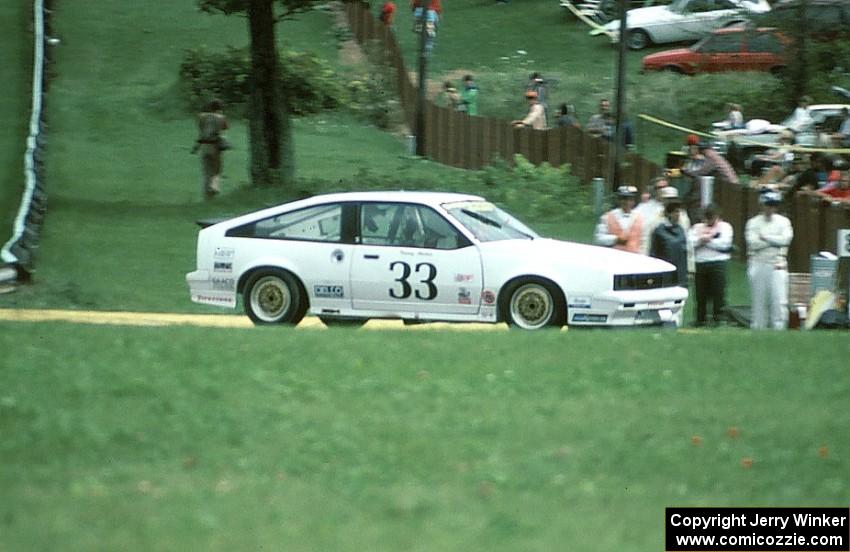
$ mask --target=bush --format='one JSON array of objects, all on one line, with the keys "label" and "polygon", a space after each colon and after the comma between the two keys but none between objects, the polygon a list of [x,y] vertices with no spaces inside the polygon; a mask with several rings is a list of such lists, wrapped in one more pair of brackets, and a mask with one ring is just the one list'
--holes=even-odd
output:
[{"label": "bush", "polygon": [[383,130],[392,130],[399,127],[403,121],[401,106],[396,87],[395,69],[391,67],[386,57],[386,52],[374,41],[367,44],[364,48],[367,60],[365,71],[356,75],[347,82],[347,106],[355,113],[360,115],[368,122]]},{"label": "bush", "polygon": [[[246,106],[251,90],[250,55],[246,48],[229,47],[224,51],[213,52],[201,47],[187,50],[179,70],[181,88],[189,109],[197,112],[212,97],[218,97],[229,107]],[[310,52],[299,52],[287,49],[280,52],[280,85],[283,96],[288,99],[290,113],[298,115],[313,113],[338,107],[344,100],[345,90],[336,74],[327,62]]]},{"label": "bush", "polygon": [[513,166],[502,160],[498,160],[491,165],[479,171],[458,171],[447,177],[443,174],[432,176],[420,176],[412,177],[403,171],[392,175],[376,174],[367,169],[362,169],[351,177],[335,182],[318,179],[301,181],[299,187],[303,196],[332,192],[405,189],[410,190],[460,192],[480,195],[523,218],[544,221],[556,218],[562,220],[587,220],[592,214],[589,188],[581,185],[578,179],[571,175],[569,164],[556,168],[546,164],[535,166],[520,155],[516,155]]}]

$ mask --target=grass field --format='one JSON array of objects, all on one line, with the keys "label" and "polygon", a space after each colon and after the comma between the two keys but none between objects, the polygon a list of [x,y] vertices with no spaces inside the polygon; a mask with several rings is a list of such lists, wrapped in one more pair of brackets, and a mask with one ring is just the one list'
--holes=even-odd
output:
[{"label": "grass field", "polygon": [[3,53],[3,61],[0,65],[0,82],[4,82],[4,92],[0,96],[0,146],[0,189],[0,247],[11,235],[13,222],[16,215],[24,185],[23,162],[29,118],[32,63],[31,9],[26,2],[11,2],[0,6],[0,49]]},{"label": "grass field", "polygon": [[825,348],[821,335],[724,332],[693,334],[639,332],[493,333],[252,330],[94,328],[57,324],[1,324],[0,347],[17,353],[0,361],[0,493],[0,550],[482,550],[662,550],[663,507],[694,505],[845,506],[848,472],[846,345]]}]

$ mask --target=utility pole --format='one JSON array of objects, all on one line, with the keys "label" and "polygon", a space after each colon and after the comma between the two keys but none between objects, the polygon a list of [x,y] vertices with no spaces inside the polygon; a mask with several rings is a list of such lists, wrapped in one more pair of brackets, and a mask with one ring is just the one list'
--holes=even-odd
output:
[{"label": "utility pole", "polygon": [[426,154],[425,131],[425,109],[427,89],[427,63],[428,53],[426,45],[428,39],[427,32],[427,17],[426,0],[421,1],[422,8],[421,17],[419,21],[419,53],[418,76],[418,91],[414,126],[415,144],[415,151],[416,155],[424,157]]},{"label": "utility pole", "polygon": [[[623,129],[625,105],[626,101],[625,95],[626,81],[625,75],[626,65],[626,55],[628,34],[627,25],[627,0],[619,0],[618,5],[620,20],[616,83],[615,110],[615,129],[612,146],[614,154],[609,156],[612,160],[609,166],[609,171],[612,189],[623,183],[621,181],[623,150]],[[637,183],[629,183],[635,185]]]}]

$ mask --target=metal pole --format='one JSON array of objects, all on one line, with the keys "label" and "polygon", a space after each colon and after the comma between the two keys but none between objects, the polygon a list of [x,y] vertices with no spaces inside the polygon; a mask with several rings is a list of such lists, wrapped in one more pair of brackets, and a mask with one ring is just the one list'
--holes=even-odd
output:
[{"label": "metal pole", "polygon": [[[618,0],[620,21],[616,83],[615,114],[615,129],[612,146],[613,154],[609,172],[612,184],[612,189],[620,185],[623,151],[622,141],[623,137],[623,115],[625,107],[625,76],[627,40],[628,36],[627,27],[627,0]],[[636,183],[629,183],[636,186]]]},{"label": "metal pole", "polygon": [[427,2],[421,2],[422,12],[420,22],[418,80],[418,92],[416,105],[415,124],[414,132],[416,140],[415,143],[415,149],[416,155],[424,157],[426,154],[425,131],[425,106],[427,90],[427,53],[426,49],[427,33],[426,25],[427,17]]}]

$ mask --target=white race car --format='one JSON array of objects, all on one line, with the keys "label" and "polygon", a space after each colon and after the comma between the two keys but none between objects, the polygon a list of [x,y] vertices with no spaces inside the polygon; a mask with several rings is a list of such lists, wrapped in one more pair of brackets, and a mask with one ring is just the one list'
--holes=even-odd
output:
[{"label": "white race car", "polygon": [[525,225],[479,196],[426,192],[367,192],[321,195],[244,215],[203,228],[198,234],[197,270],[186,275],[193,302],[234,308],[241,293],[246,313],[255,324],[297,323],[309,312],[328,324],[359,324],[371,318],[391,318],[418,321],[505,322],[528,330],[552,326],[619,326],[660,324],[672,321],[687,300],[688,290],[675,285],[675,267],[661,260],[606,248],[542,238]]}]

